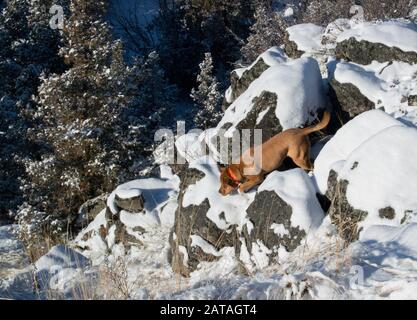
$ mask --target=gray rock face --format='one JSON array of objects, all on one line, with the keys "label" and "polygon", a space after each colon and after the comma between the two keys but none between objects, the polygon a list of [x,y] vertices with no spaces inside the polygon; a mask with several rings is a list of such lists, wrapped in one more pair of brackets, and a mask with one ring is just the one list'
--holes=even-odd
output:
[{"label": "gray rock face", "polygon": [[380,43],[374,43],[363,40],[358,42],[354,37],[338,43],[335,52],[337,57],[341,59],[345,59],[359,64],[366,65],[370,64],[374,60],[379,62],[398,61],[406,62],[412,64],[417,62],[417,52],[405,52],[395,47],[389,47]]},{"label": "gray rock face", "polygon": [[121,210],[124,210],[128,212],[135,213],[141,212],[144,208],[144,199],[142,195],[133,197],[131,198],[120,198],[116,193],[115,199],[115,203],[117,207]]},{"label": "gray rock face", "polygon": [[297,44],[293,41],[289,40],[289,35],[286,31],[284,41],[285,46],[284,47],[285,54],[286,53],[290,58],[295,59],[299,58],[305,53],[302,51],[298,50],[298,48]]},{"label": "gray rock face", "polygon": [[[182,203],[184,194],[189,185],[193,185],[205,176],[199,171],[194,169],[190,169],[182,174],[179,200],[179,206],[176,212],[175,220],[175,224],[170,237],[171,253],[171,264],[174,271],[184,276],[189,276],[191,272],[195,270],[201,261],[216,261],[218,257],[204,252],[200,247],[191,247],[192,241],[191,235],[195,235],[200,237],[217,249],[233,246],[234,240],[236,236],[233,228],[227,231],[219,229],[206,215],[210,207],[209,203],[207,199],[197,206],[182,207]],[[183,250],[186,250],[186,258]]]},{"label": "gray rock face", "polygon": [[[242,231],[242,237],[248,252],[252,252],[252,245],[260,240],[271,252],[269,256],[270,262],[278,253],[273,249],[283,246],[289,253],[300,245],[302,239],[306,236],[306,232],[298,227],[291,227],[292,207],[283,200],[273,191],[263,191],[257,194],[254,201],[247,210],[248,218],[252,226],[251,230],[245,225]],[[275,234],[273,227],[274,224],[283,226],[285,232],[281,234]],[[238,242],[236,256],[240,257],[242,242]]]},{"label": "gray rock face", "polygon": [[[329,174],[328,183],[328,188],[325,197],[329,200],[330,204],[328,211],[332,222],[336,227],[340,236],[348,243],[358,240],[361,230],[357,224],[367,218],[368,214],[367,211],[359,210],[351,206],[346,196],[346,192],[349,182],[345,180],[338,180],[338,174],[332,169]],[[379,217],[383,219],[392,220],[396,217],[396,211],[391,207],[384,207],[379,209]],[[359,164],[356,162],[352,169],[353,171]]]},{"label": "gray rock face", "polygon": [[411,106],[416,106],[417,108],[417,95],[410,95],[408,98],[408,105]]},{"label": "gray rock face", "polygon": [[79,210],[78,216],[75,223],[75,227],[81,230],[81,229],[85,227],[96,218],[96,217],[102,210],[106,208],[106,201],[109,194],[104,194],[89,200],[82,205]]},{"label": "gray rock face", "polygon": [[[266,141],[278,133],[282,132],[282,127],[278,119],[275,114],[278,96],[274,93],[263,91],[259,97],[255,97],[253,101],[254,102],[254,106],[244,119],[236,126],[236,133],[239,133],[242,140],[242,130],[247,129],[253,130],[254,129],[262,129],[262,142]],[[227,162],[230,163],[234,157],[232,153],[232,139],[228,139],[228,157]],[[258,124],[257,122],[259,115],[266,110],[266,113]],[[226,130],[230,127],[231,123],[227,123],[220,129]],[[247,141],[253,147],[253,138],[251,141]],[[218,150],[220,149],[220,145],[218,143]],[[254,135],[252,131],[250,135]]]},{"label": "gray rock face", "polygon": [[[262,134],[263,142],[269,139],[282,131],[282,127],[278,119],[275,114],[275,107],[276,107],[278,98],[276,94],[271,92],[263,91],[260,96],[255,98],[253,101],[254,105],[253,107],[244,120],[239,123],[236,128],[239,130],[246,129],[262,129]],[[256,122],[260,114],[266,110],[268,110],[259,123]]]},{"label": "gray rock face", "polygon": [[269,68],[269,64],[268,66],[261,57],[256,64],[249,69],[244,72],[240,78],[236,73],[237,72],[232,72],[230,76],[231,85],[232,91],[231,97],[231,101],[227,102],[225,100],[224,104],[223,109],[227,109],[227,107],[247,89],[252,82],[260,76],[263,72]]},{"label": "gray rock face", "polygon": [[393,220],[395,217],[395,210],[391,207],[385,207],[387,208],[380,209],[379,212],[379,216],[386,219]]},{"label": "gray rock face", "polygon": [[[221,220],[214,223],[213,216],[206,216],[214,202],[212,198],[206,199],[199,204],[186,207],[182,205],[187,188],[201,179],[201,172],[194,170],[189,170],[187,176],[183,177],[179,199],[179,206],[176,212],[175,224],[170,237],[171,253],[171,263],[173,271],[187,277],[197,268],[200,262],[214,262],[232,250],[238,262],[240,272],[248,274],[255,269],[261,269],[274,262],[275,257],[284,250],[288,252],[294,251],[302,242],[308,231],[315,228],[318,219],[322,218],[323,214],[313,192],[314,188],[310,185],[305,173],[300,170],[289,173],[275,173],[277,181],[295,181],[285,179],[299,179],[306,206],[295,214],[303,216],[302,220],[307,222],[308,230],[293,224],[293,203],[285,202],[277,190],[267,190],[259,191],[249,199],[242,196],[242,201],[246,203],[236,213],[239,217],[234,224],[226,220],[230,215],[232,209],[226,205],[223,213],[217,210],[215,216]],[[218,186],[212,186],[208,185],[207,188],[217,190]],[[203,184],[198,184],[197,188],[201,188]],[[258,261],[259,254],[263,257]]]},{"label": "gray rock face", "polygon": [[346,196],[347,187],[349,183],[345,180],[338,181],[337,174],[334,170],[331,170],[329,174],[328,185],[328,189],[325,196],[330,200],[330,206],[328,213],[333,223],[336,227],[340,236],[349,243],[358,239],[360,231],[357,224],[367,216],[367,212],[353,208],[349,203]]},{"label": "gray rock face", "polygon": [[332,101],[333,105],[335,105],[337,109],[340,109],[345,115],[343,120],[349,120],[346,118],[352,118],[366,111],[371,110],[375,108],[375,104],[362,94],[358,88],[353,85],[349,83],[341,83],[334,79],[332,79],[331,84],[330,97]]}]

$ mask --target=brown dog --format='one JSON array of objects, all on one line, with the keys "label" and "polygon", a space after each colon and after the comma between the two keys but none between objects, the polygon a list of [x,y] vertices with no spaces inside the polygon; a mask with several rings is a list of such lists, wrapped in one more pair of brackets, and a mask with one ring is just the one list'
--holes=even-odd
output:
[{"label": "brown dog", "polygon": [[[313,166],[310,160],[310,142],[307,136],[312,133],[323,129],[328,126],[330,119],[330,113],[326,111],[321,121],[317,124],[303,129],[297,128],[284,131],[276,135],[261,145],[246,151],[240,158],[239,164],[233,164],[226,167],[221,167],[220,181],[221,185],[219,193],[225,196],[229,194],[234,190],[239,189],[240,192],[245,192],[262,182],[267,174],[279,168],[287,156],[291,158],[295,164],[305,170],[313,170]],[[261,154],[261,160],[256,161],[256,154]],[[249,163],[243,159],[252,159]],[[247,173],[252,172],[257,174]]]}]

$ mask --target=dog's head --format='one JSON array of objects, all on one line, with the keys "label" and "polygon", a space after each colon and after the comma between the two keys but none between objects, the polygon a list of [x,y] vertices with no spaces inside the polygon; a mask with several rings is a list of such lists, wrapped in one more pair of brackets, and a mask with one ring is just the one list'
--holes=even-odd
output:
[{"label": "dog's head", "polygon": [[238,188],[240,183],[237,179],[240,175],[239,171],[237,167],[233,165],[226,167],[220,166],[220,185],[219,193],[224,196],[226,196]]}]

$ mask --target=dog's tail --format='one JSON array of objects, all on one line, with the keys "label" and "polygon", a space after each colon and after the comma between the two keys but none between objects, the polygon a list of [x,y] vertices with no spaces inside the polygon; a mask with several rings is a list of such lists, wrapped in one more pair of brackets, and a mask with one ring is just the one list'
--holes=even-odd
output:
[{"label": "dog's tail", "polygon": [[318,124],[302,129],[304,134],[307,135],[317,131],[319,131],[327,127],[330,121],[330,113],[327,111],[325,111],[322,119]]}]

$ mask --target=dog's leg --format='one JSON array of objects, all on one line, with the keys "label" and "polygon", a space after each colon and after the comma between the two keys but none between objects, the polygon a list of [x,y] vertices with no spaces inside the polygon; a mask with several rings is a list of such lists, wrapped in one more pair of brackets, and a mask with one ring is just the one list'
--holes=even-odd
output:
[{"label": "dog's leg", "polygon": [[311,171],[315,168],[314,167],[311,162],[308,156],[304,156],[306,157],[298,158],[293,159],[294,163],[301,168],[307,171]]},{"label": "dog's leg", "polygon": [[239,191],[239,192],[243,193],[250,190],[251,189],[262,182],[263,180],[263,175],[259,176],[253,176],[248,178],[248,181],[247,181],[241,185],[240,184]]}]

